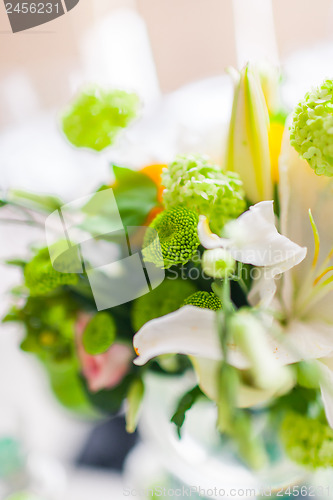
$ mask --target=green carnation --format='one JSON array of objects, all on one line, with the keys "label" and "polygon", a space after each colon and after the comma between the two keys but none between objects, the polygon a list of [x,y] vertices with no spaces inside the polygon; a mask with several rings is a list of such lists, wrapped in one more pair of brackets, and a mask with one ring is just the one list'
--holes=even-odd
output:
[{"label": "green carnation", "polygon": [[99,152],[113,143],[119,131],[127,126],[137,113],[139,102],[137,95],[120,90],[115,90],[107,92],[97,87],[94,87],[81,93],[64,115],[62,121],[63,130],[68,139],[74,146],[90,148]]},{"label": "green carnation", "polygon": [[162,175],[162,183],[166,188],[163,193],[163,200],[166,208],[170,208],[174,206],[181,205],[185,206],[208,218],[213,231],[220,234],[225,223],[238,217],[245,209],[244,193],[241,180],[237,174],[233,172],[223,171],[220,166],[210,162],[206,156],[200,155],[183,155],[177,157],[175,161],[169,165]]},{"label": "green carnation", "polygon": [[183,305],[191,305],[202,308],[210,309],[216,311],[222,308],[222,303],[218,297],[212,292],[198,291],[186,298]]},{"label": "green carnation", "polygon": [[290,133],[290,140],[291,144],[301,156],[302,158],[306,159],[311,167],[317,175],[333,176],[333,80],[326,80],[321,86],[307,93],[304,99],[299,103],[294,112],[293,121]]},{"label": "green carnation", "polygon": [[326,424],[314,419],[309,418],[300,414],[290,413],[284,418],[281,429],[281,438],[286,450],[287,455],[294,461],[304,466],[308,466],[314,468],[333,466],[333,430]]},{"label": "green carnation", "polygon": [[[197,234],[198,217],[197,213],[184,207],[177,207],[160,213],[149,226],[155,231],[148,230],[145,237],[143,253],[145,261],[152,262],[159,267],[169,268],[173,265],[182,264],[186,264],[194,255],[200,243]],[[159,238],[156,238],[156,231]]]},{"label": "green carnation", "polygon": [[56,271],[52,265],[48,248],[42,248],[36,255],[25,267],[24,272],[25,284],[30,291],[31,296],[38,296],[46,294],[61,285],[75,285],[78,280],[77,274],[69,273],[63,273]]},{"label": "green carnation", "polygon": [[132,324],[136,332],[147,322],[155,318],[163,316],[172,312],[181,307],[186,297],[187,297],[195,291],[195,285],[189,280],[183,280],[179,279],[173,280],[169,279],[165,279],[162,284],[149,293],[136,299],[133,305],[132,314]]}]

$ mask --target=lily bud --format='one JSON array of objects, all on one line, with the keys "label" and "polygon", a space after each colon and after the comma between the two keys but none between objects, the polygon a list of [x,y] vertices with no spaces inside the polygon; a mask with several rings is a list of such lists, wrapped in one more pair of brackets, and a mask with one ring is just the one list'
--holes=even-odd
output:
[{"label": "lily bud", "polygon": [[269,146],[269,117],[266,102],[258,76],[248,64],[240,73],[238,81],[235,86],[232,113],[230,123],[226,157],[226,169],[238,173],[241,177],[247,198],[253,203],[273,198],[273,187]]},{"label": "lily bud", "polygon": [[202,260],[202,267],[205,274],[210,277],[222,279],[226,278],[232,274],[235,270],[236,262],[229,252],[222,248],[215,248],[217,249],[206,250],[203,255]]}]

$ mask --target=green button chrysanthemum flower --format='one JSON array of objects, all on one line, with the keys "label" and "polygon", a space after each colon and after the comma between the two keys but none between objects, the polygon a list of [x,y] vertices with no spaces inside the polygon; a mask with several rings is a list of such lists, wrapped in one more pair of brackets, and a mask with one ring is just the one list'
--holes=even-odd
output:
[{"label": "green button chrysanthemum flower", "polygon": [[[145,261],[154,263],[158,267],[168,268],[173,265],[182,264],[186,264],[195,254],[200,243],[197,235],[198,217],[197,213],[184,207],[179,207],[164,211],[157,216],[149,226],[155,231],[147,231],[144,242],[143,256]],[[158,235],[158,240],[156,237],[156,232]]]},{"label": "green button chrysanthemum flower", "polygon": [[281,431],[281,437],[288,456],[294,461],[302,465],[314,468],[333,466],[333,431],[328,425],[321,422],[296,413],[289,413],[285,418],[282,424]]},{"label": "green button chrysanthemum flower", "polygon": [[222,303],[220,299],[212,292],[198,291],[193,294],[185,299],[183,306],[187,305],[191,305],[202,308],[210,309],[216,311],[222,308]]},{"label": "green button chrysanthemum flower", "polygon": [[64,114],[62,121],[63,130],[69,141],[76,147],[84,147],[100,151],[112,144],[120,130],[126,127],[136,115],[139,107],[139,99],[136,94],[130,93],[120,90],[105,91],[97,87],[93,87],[82,92]]},{"label": "green button chrysanthemum flower", "polygon": [[333,176],[333,80],[326,80],[321,86],[306,94],[305,98],[296,107],[290,132],[290,142],[302,158],[306,159],[317,175]]},{"label": "green button chrysanthemum flower", "polygon": [[136,332],[146,323],[152,319],[166,315],[176,310],[182,306],[184,299],[194,292],[195,288],[194,284],[189,280],[184,280],[178,279],[174,280],[166,279],[159,286],[149,293],[136,299],[133,305],[132,314],[132,324]]},{"label": "green button chrysanthemum flower", "polygon": [[181,205],[185,206],[195,211],[201,215],[207,216],[214,232],[220,233],[225,223],[239,216],[245,209],[244,193],[241,180],[237,174],[233,172],[222,171],[221,167],[209,161],[207,157],[203,155],[183,155],[177,157],[175,161],[169,165],[162,175],[162,183],[166,188],[163,193],[163,200],[166,208],[170,208],[174,206]]},{"label": "green button chrysanthemum flower", "polygon": [[78,280],[77,274],[69,273],[63,273],[56,271],[52,265],[48,248],[42,248],[35,256],[25,267],[24,274],[25,280],[25,284],[29,289],[32,296],[44,295],[57,287],[63,285],[75,285]]}]

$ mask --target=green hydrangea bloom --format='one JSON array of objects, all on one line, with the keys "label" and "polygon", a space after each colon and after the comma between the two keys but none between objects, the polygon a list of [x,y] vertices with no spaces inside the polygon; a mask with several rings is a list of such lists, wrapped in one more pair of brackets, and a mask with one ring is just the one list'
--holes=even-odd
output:
[{"label": "green hydrangea bloom", "polygon": [[181,307],[186,297],[187,297],[195,291],[195,285],[189,280],[183,280],[179,279],[173,280],[169,279],[165,279],[162,284],[149,293],[140,297],[134,301],[132,312],[132,324],[136,332],[147,322],[155,318],[163,316],[172,312]]},{"label": "green hydrangea bloom", "polygon": [[326,424],[314,419],[309,418],[300,414],[292,413],[288,413],[283,421],[281,428],[281,438],[286,450],[287,455],[294,461],[302,465],[314,468],[333,466],[333,430]]},{"label": "green hydrangea bloom", "polygon": [[30,262],[25,267],[24,272],[25,284],[30,291],[31,296],[38,296],[46,294],[61,285],[75,285],[78,280],[77,274],[67,273],[62,273],[55,270],[52,265],[48,248],[47,247],[40,250]]},{"label": "green hydrangea bloom", "polygon": [[[197,213],[184,207],[177,207],[162,212],[153,220],[150,226],[154,231],[148,230],[144,239],[143,252],[144,260],[148,262],[152,262],[159,267],[169,268],[173,265],[182,264],[186,264],[194,255],[200,243],[197,234],[198,217]],[[155,237],[157,232],[159,240]]]},{"label": "green hydrangea bloom", "polygon": [[216,311],[222,308],[222,303],[220,299],[212,292],[198,291],[193,294],[185,299],[183,306],[187,305],[191,305],[202,308],[210,309]]},{"label": "green hydrangea bloom", "polygon": [[107,92],[97,87],[94,87],[81,93],[65,113],[62,119],[62,124],[63,130],[68,139],[74,146],[90,148],[99,152],[113,143],[116,136],[121,129],[126,127],[129,123],[137,114],[139,103],[139,99],[136,94],[131,93],[121,90],[115,90]]},{"label": "green hydrangea bloom", "polygon": [[333,176],[333,80],[325,80],[321,86],[307,93],[304,98],[297,106],[294,113],[290,134],[290,140],[291,144],[301,156],[302,158],[306,159],[317,175]]},{"label": "green hydrangea bloom", "polygon": [[221,167],[209,161],[208,157],[201,155],[182,155],[177,157],[175,161],[169,165],[162,175],[162,184],[166,188],[163,193],[163,200],[166,208],[170,208],[178,205],[182,205],[194,210],[198,213],[207,216],[213,231],[220,234],[222,229],[226,222],[238,217],[246,208],[242,183],[237,173],[222,170]]}]

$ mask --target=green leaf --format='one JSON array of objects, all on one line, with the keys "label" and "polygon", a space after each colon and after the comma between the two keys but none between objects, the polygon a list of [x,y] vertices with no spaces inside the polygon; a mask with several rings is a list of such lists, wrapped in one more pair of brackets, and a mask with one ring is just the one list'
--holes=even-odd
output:
[{"label": "green leaf", "polygon": [[12,189],[9,194],[11,202],[20,204],[28,208],[42,211],[47,213],[51,213],[56,210],[60,208],[63,204],[62,200],[54,196],[50,195],[45,195],[19,190]]},{"label": "green leaf", "polygon": [[176,425],[177,429],[178,436],[181,437],[181,428],[184,424],[186,413],[193,405],[199,397],[204,396],[199,386],[196,386],[188,392],[179,400],[177,408],[173,416],[172,415],[171,421]]},{"label": "green leaf", "polygon": [[132,433],[136,430],[139,412],[144,394],[144,385],[141,379],[137,379],[132,382],[127,395],[127,405],[128,405],[126,413],[126,429],[128,433]]},{"label": "green leaf", "polygon": [[105,91],[95,86],[82,92],[67,110],[62,119],[62,128],[68,140],[76,147],[84,147],[92,149],[96,151],[100,151],[113,143],[120,130],[126,127],[137,114],[139,106],[139,99],[137,95],[120,90]]},{"label": "green leaf", "polygon": [[7,201],[3,200],[0,199],[0,208],[7,205],[9,203]]},{"label": "green leaf", "polygon": [[151,210],[159,204],[157,199],[158,189],[155,183],[147,176],[143,173],[126,168],[117,166],[112,166],[116,180],[114,188],[114,192],[121,218],[124,226],[139,226],[143,224]]},{"label": "green leaf", "polygon": [[100,354],[108,350],[115,340],[116,334],[116,326],[112,317],[106,312],[96,313],[85,329],[83,335],[83,345],[87,353],[94,355]]},{"label": "green leaf", "polygon": [[10,259],[5,261],[5,263],[8,265],[16,267],[24,268],[27,262],[21,259]]},{"label": "green leaf", "polygon": [[74,359],[68,362],[58,363],[45,363],[45,366],[49,375],[52,389],[59,402],[69,409],[81,413],[91,413],[91,408],[86,397],[79,375],[79,370]]}]

